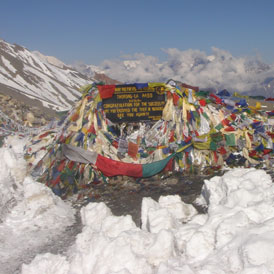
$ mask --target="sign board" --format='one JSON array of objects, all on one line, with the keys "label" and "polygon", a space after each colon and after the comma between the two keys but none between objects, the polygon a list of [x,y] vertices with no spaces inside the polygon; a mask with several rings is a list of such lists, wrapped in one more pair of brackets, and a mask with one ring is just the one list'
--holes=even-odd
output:
[{"label": "sign board", "polygon": [[112,97],[102,100],[103,108],[107,118],[111,121],[115,123],[129,122],[152,121],[159,121],[162,117],[162,112],[166,102],[165,99],[165,89],[163,86],[153,87],[144,87],[137,89],[135,85],[116,85],[115,90]]}]

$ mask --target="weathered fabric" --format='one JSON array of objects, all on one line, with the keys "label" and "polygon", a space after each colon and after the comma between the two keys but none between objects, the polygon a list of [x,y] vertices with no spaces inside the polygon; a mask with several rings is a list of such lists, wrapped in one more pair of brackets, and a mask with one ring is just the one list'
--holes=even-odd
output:
[{"label": "weathered fabric", "polygon": [[172,154],[168,157],[162,160],[150,163],[143,165],[142,170],[142,177],[150,177],[162,171],[173,157],[175,156],[175,152],[174,154]]},{"label": "weathered fabric", "polygon": [[95,152],[83,149],[83,148],[67,144],[63,144],[63,146],[62,151],[64,156],[68,159],[72,161],[88,164],[95,164],[98,156],[97,152]]},{"label": "weathered fabric", "polygon": [[127,163],[114,160],[111,159],[103,156],[99,154],[96,161],[95,165],[104,175],[109,177],[121,175],[135,177],[142,177],[142,166],[141,164]]},{"label": "weathered fabric", "polygon": [[106,176],[110,177],[115,176],[121,175],[135,177],[150,177],[162,171],[176,154],[188,148],[192,144],[188,144],[180,148],[177,152],[172,154],[166,158],[162,160],[146,164],[141,164],[127,163],[119,161],[114,160],[103,156],[95,152],[92,152],[81,148],[66,144],[63,144],[63,155],[69,160],[86,164],[92,164]]},{"label": "weathered fabric", "polygon": [[105,99],[110,98],[112,97],[115,91],[115,87],[117,86],[114,85],[98,85],[98,89],[100,94],[101,99]]}]

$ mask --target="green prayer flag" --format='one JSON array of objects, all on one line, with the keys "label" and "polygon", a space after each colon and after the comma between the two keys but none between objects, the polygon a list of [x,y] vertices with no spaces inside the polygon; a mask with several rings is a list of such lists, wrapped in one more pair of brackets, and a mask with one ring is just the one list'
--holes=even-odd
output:
[{"label": "green prayer flag", "polygon": [[211,120],[210,119],[206,113],[204,112],[202,114],[207,120]]},{"label": "green prayer flag", "polygon": [[215,129],[218,130],[222,129],[223,127],[222,123],[219,123],[216,127],[215,125]]},{"label": "green prayer flag", "polygon": [[211,141],[210,146],[210,150],[216,151],[217,149],[217,144],[215,142]]},{"label": "green prayer flag", "polygon": [[222,141],[223,140],[223,136],[221,132],[217,132],[210,135],[210,136],[212,140],[213,141],[217,143]]},{"label": "green prayer flag", "polygon": [[229,146],[236,146],[236,141],[235,134],[231,133],[233,134],[227,134],[225,135],[226,145]]},{"label": "green prayer flag", "polygon": [[143,165],[142,166],[142,177],[150,177],[158,173],[163,170],[169,161],[169,160],[175,156],[175,152],[174,154],[172,154],[168,157],[162,160],[150,163]]}]

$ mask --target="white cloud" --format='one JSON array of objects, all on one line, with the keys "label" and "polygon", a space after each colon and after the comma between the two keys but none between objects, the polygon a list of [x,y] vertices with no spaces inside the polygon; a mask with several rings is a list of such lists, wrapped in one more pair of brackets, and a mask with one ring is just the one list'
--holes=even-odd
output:
[{"label": "white cloud", "polygon": [[212,47],[212,51],[209,56],[204,51],[190,49],[183,51],[175,48],[163,49],[167,56],[166,60],[161,63],[157,57],[144,55],[143,53],[137,53],[133,55],[124,56],[119,59],[111,60],[105,60],[100,67],[109,76],[115,79],[128,83],[138,82],[159,81],[165,82],[170,78],[184,82],[195,86],[199,86],[201,89],[212,88],[217,90],[226,89],[233,91],[257,94],[273,95],[274,85],[274,65],[266,65],[257,57],[252,58],[242,57],[235,57],[229,52],[218,48]]}]

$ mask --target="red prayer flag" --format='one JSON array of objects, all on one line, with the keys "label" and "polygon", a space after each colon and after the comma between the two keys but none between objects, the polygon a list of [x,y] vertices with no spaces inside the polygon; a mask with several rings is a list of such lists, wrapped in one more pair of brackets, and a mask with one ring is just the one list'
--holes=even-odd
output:
[{"label": "red prayer flag", "polygon": [[230,116],[232,120],[235,120],[237,117],[233,112]]},{"label": "red prayer flag", "polygon": [[98,89],[100,94],[101,99],[105,99],[110,98],[112,97],[115,91],[115,87],[117,86],[114,85],[98,85]]},{"label": "red prayer flag", "polygon": [[235,131],[235,128],[231,127],[233,126],[229,126],[225,128],[225,131],[228,132]]},{"label": "red prayer flag", "polygon": [[61,161],[57,169],[59,172],[63,171],[64,168],[66,163],[66,160],[65,159]]},{"label": "red prayer flag", "polygon": [[169,141],[170,143],[175,141],[174,134],[175,136],[175,131],[174,130],[170,132]]},{"label": "red prayer flag", "polygon": [[48,132],[44,132],[46,133],[40,135],[39,138],[40,139],[41,139],[47,136],[50,132],[49,130]]},{"label": "red prayer flag", "polygon": [[52,186],[53,186],[57,185],[60,181],[61,177],[61,175],[57,175],[59,176],[54,180],[51,181]]},{"label": "red prayer flag", "polygon": [[200,106],[206,106],[206,100],[202,99],[200,101],[199,99]]},{"label": "red prayer flag", "polygon": [[218,152],[222,155],[226,154],[227,152],[224,147],[219,147],[218,150]]},{"label": "red prayer flag", "polygon": [[191,115],[189,111],[187,111],[187,120],[190,121],[191,119]]},{"label": "red prayer flag", "polygon": [[173,171],[173,158],[171,158],[167,164],[164,169],[165,172],[172,171]]},{"label": "red prayer flag", "polygon": [[257,155],[257,151],[255,150],[253,150],[249,152],[249,156],[252,157],[258,156]]},{"label": "red prayer flag", "polygon": [[185,88],[191,89],[197,92],[199,91],[199,87],[195,86],[192,86],[184,83],[180,83],[180,87],[181,86]]},{"label": "red prayer flag", "polygon": [[213,152],[215,163],[217,163],[218,159],[217,153],[218,152],[214,151]]},{"label": "red prayer flag", "polygon": [[73,114],[70,119],[72,119],[70,120],[75,122],[79,117],[79,114],[77,112]]},{"label": "red prayer flag", "polygon": [[273,140],[274,138],[274,133],[273,133],[269,131],[268,130],[267,135],[269,135]]},{"label": "red prayer flag", "polygon": [[213,97],[215,100],[217,105],[218,104],[222,104],[222,102],[221,98],[220,98],[214,94],[210,94],[210,97]]},{"label": "red prayer flag", "polygon": [[122,175],[134,177],[142,177],[143,173],[141,164],[126,163],[110,159],[98,154],[97,159],[95,166],[106,176],[110,177],[111,176],[115,176]]},{"label": "red prayer flag", "polygon": [[118,149],[118,143],[115,139],[112,143],[113,146]]},{"label": "red prayer flag", "polygon": [[173,95],[173,103],[176,107],[180,98],[176,93],[171,94]]},{"label": "red prayer flag", "polygon": [[264,156],[265,155],[273,151],[272,149],[264,149],[263,152]]},{"label": "red prayer flag", "polygon": [[229,126],[230,125],[230,121],[227,119],[225,119],[221,121],[222,125],[225,126]]},{"label": "red prayer flag", "polygon": [[136,158],[138,151],[139,146],[136,144],[132,142],[129,142],[128,145],[128,155],[134,159]]},{"label": "red prayer flag", "polygon": [[96,134],[95,127],[94,129],[94,124],[92,123],[90,127],[87,131],[87,133],[91,133]]},{"label": "red prayer flag", "polygon": [[190,136],[188,137],[184,136],[184,142],[187,143],[191,141],[192,137]]},{"label": "red prayer flag", "polygon": [[70,161],[68,164],[68,167],[71,171],[74,166],[75,162],[74,161]]}]

